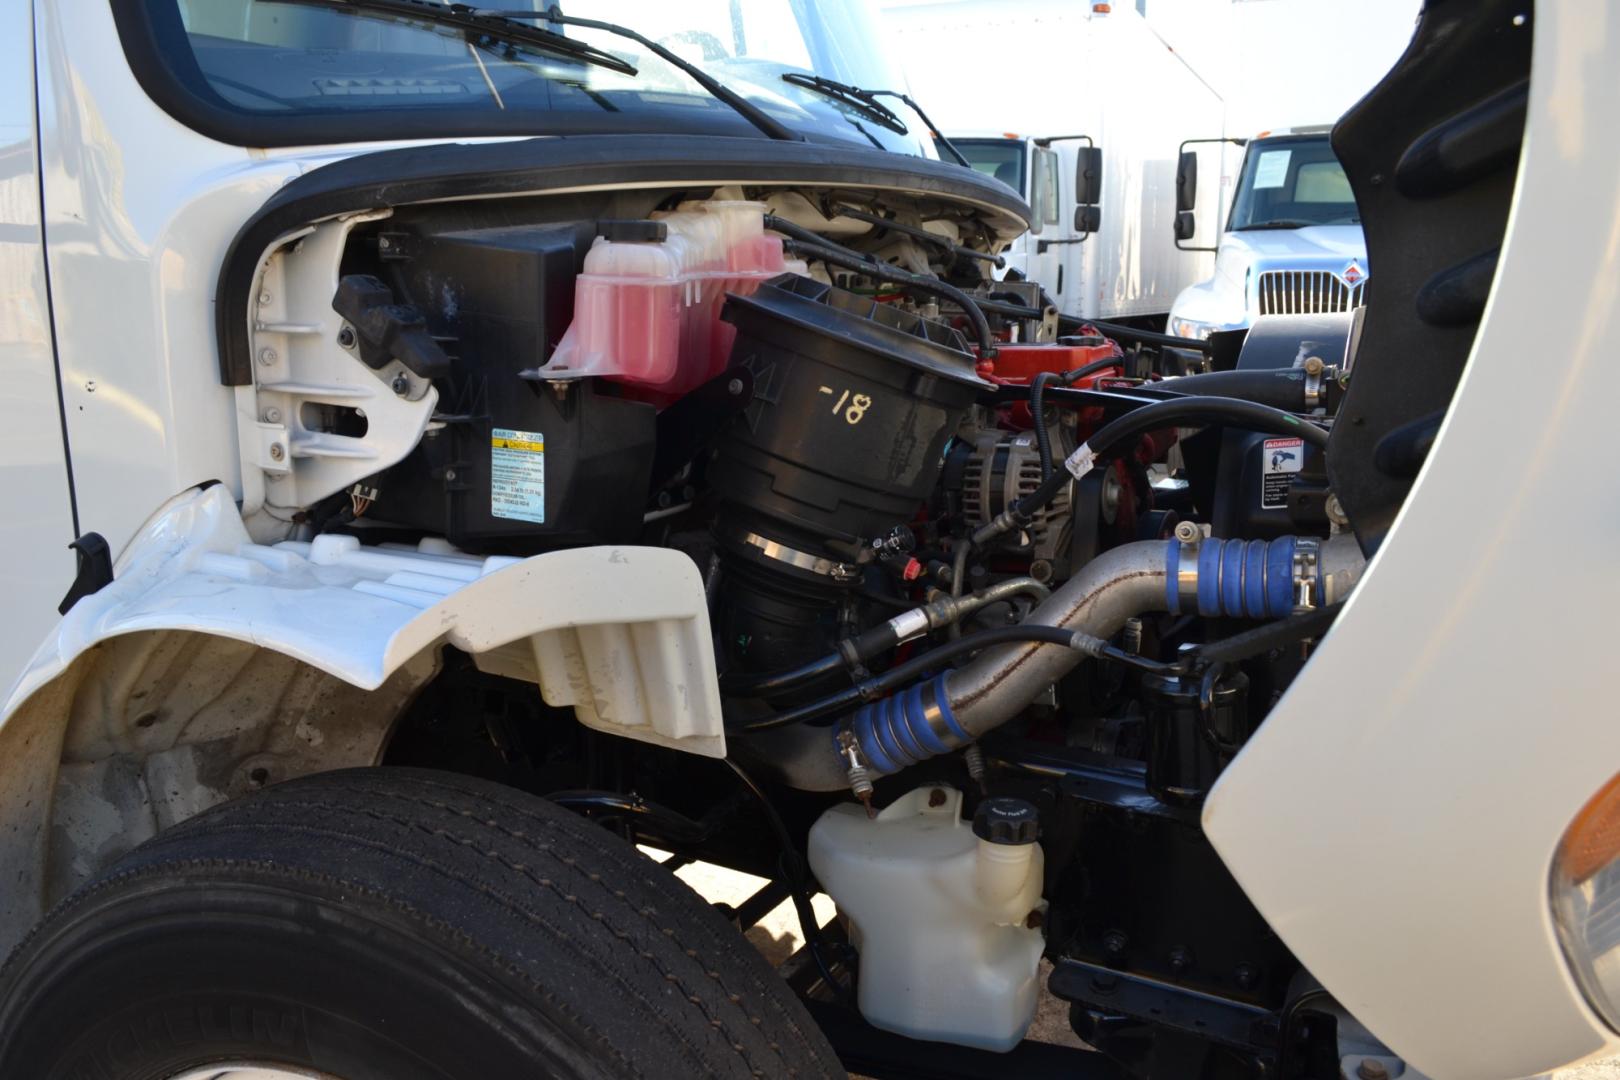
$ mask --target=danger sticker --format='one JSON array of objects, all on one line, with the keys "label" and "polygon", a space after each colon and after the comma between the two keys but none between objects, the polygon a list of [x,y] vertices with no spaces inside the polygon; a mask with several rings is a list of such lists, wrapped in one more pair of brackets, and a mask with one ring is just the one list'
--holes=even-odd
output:
[{"label": "danger sticker", "polygon": [[491,471],[491,512],[494,517],[540,523],[545,522],[545,497],[544,438],[542,433],[496,428],[492,430]]},{"label": "danger sticker", "polygon": [[1302,438],[1267,438],[1262,443],[1262,475],[1261,508],[1266,509],[1281,509],[1286,507],[1288,491],[1294,475],[1301,471],[1304,463],[1304,442]]}]

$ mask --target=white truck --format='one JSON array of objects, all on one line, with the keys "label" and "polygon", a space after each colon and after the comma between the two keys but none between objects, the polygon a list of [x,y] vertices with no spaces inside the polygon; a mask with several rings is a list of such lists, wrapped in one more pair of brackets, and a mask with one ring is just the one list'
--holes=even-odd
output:
[{"label": "white truck", "polygon": [[[1009,269],[1044,284],[1062,314],[1160,328],[1182,289],[1209,276],[1213,263],[1208,253],[1176,248],[1168,225],[1175,212],[1176,146],[1195,133],[1222,132],[1226,107],[1220,95],[1129,4],[1092,4],[1055,0],[1003,0],[992,5],[964,0],[885,4],[883,16],[914,93],[947,137],[976,168],[1009,183],[1033,207],[1032,228],[1005,253]],[[966,57],[990,51],[1015,56],[1035,42],[1054,61],[1009,69],[990,91],[981,80],[961,77]]]},{"label": "white truck", "polygon": [[[1356,336],[1320,334],[1318,352],[1150,383],[1124,376],[1118,341],[1078,334],[989,272],[1032,215],[1012,188],[935,156],[861,1],[564,4],[493,13],[417,0],[40,0],[0,5],[0,529],[5,616],[0,632],[0,1078],[24,1080],[478,1080],[530,1077],[1303,1077],[1517,1077],[1620,1048],[1620,737],[1611,672],[1616,495],[1577,464],[1608,451],[1620,274],[1620,25],[1601,3],[1434,0],[1407,55],[1334,132],[1381,274]],[[757,894],[724,910],[699,900],[670,869],[696,858],[764,878]],[[782,902],[799,911],[806,947],[774,970],[742,932]],[[1041,993],[1061,998],[1087,1049],[1025,1041]]]},{"label": "white truck", "polygon": [[[1259,316],[1350,312],[1363,303],[1370,271],[1361,222],[1351,185],[1330,144],[1328,126],[1287,129],[1250,139],[1217,248],[1213,277],[1183,289],[1170,312],[1169,332],[1177,336],[1206,340],[1214,332],[1245,329]],[[1214,156],[1205,148],[1225,149],[1226,139],[1205,139],[1190,149],[1183,147],[1178,168],[1178,204],[1174,219],[1177,246],[1196,251],[1199,162]]]}]

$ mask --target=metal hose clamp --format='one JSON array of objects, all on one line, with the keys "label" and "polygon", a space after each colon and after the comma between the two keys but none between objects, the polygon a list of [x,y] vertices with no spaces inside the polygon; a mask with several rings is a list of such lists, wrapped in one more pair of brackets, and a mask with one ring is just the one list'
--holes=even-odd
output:
[{"label": "metal hose clamp", "polygon": [[757,551],[766,558],[814,574],[828,577],[837,582],[844,584],[858,580],[862,574],[860,568],[854,564],[842,562],[801,551],[748,530],[739,528],[731,531],[731,537],[738,542]]},{"label": "metal hose clamp", "polygon": [[1295,543],[1293,555],[1293,579],[1296,613],[1313,610],[1319,605],[1319,587],[1321,572],[1320,545],[1318,541],[1308,538],[1299,538]]}]

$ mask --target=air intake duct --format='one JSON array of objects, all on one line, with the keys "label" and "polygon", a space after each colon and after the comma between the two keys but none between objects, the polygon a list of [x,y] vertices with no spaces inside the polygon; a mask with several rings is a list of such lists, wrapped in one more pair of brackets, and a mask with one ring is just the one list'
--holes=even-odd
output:
[{"label": "air intake duct", "polygon": [[992,388],[975,374],[975,359],[956,330],[872,298],[792,274],[762,285],[752,296],[728,296],[722,317],[738,328],[731,361],[753,373],[754,400],[719,438],[706,477],[723,502],[714,528],[725,565],[721,622],[734,670],[749,672],[788,667],[825,654],[836,634],[837,601],[860,580],[863,549],[908,521],[930,495],[941,471],[945,446],[977,395]]}]

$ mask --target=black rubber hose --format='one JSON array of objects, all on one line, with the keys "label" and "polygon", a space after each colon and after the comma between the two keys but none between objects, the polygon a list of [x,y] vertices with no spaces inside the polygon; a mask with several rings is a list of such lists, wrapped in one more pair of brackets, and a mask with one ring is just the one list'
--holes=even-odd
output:
[{"label": "black rubber hose", "polygon": [[1042,480],[1049,478],[1053,471],[1053,457],[1049,432],[1044,421],[1044,392],[1047,385],[1057,380],[1067,384],[1070,380],[1054,372],[1044,371],[1039,373],[1031,380],[1029,390],[1029,406],[1038,453]]},{"label": "black rubber hose", "polygon": [[768,213],[765,217],[765,227],[790,237],[787,247],[828,263],[881,280],[905,285],[946,298],[961,308],[972,324],[982,357],[993,358],[996,354],[996,346],[987,320],[977,301],[959,289],[935,278],[915,274],[823,239],[813,231]]},{"label": "black rubber hose", "polygon": [[1041,474],[1043,481],[1051,476],[1054,466],[1049,433],[1041,419],[1043,414],[1045,390],[1048,385],[1055,381],[1067,386],[1082,378],[1108,368],[1123,367],[1124,357],[1107,357],[1059,374],[1051,372],[1039,372],[1030,383],[1029,404],[1041,467]]},{"label": "black rubber hose", "polygon": [[1115,356],[1100,359],[1089,363],[1065,373],[1064,380],[1067,385],[1109,368],[1116,368],[1124,369],[1126,361],[1125,356]]},{"label": "black rubber hose", "polygon": [[1295,615],[1224,638],[1197,646],[1192,652],[1194,661],[1215,664],[1231,664],[1262,655],[1307,639],[1319,637],[1329,629],[1339,613],[1343,604],[1336,604]]},{"label": "black rubber hose", "polygon": [[[1100,320],[1060,315],[1058,321],[1060,332],[1074,333],[1088,326],[1111,338],[1123,341],[1133,341],[1158,347],[1176,348],[1208,354],[1213,352],[1213,347],[1208,341],[1181,337]],[[1019,304],[999,301],[984,301],[985,310],[998,314],[1027,319],[1041,319],[1044,313],[1041,309]]]},{"label": "black rubber hose", "polygon": [[786,245],[791,250],[878,279],[933,293],[954,303],[964,312],[973,326],[981,357],[988,359],[997,356],[997,348],[987,319],[977,302],[966,293],[938,279],[911,273],[893,265],[859,255],[845,254],[846,249],[833,248],[807,241],[790,240]]},{"label": "black rubber hose", "polygon": [[764,697],[776,692],[783,691],[839,670],[843,663],[842,657],[835,652],[793,669],[758,675],[728,675],[721,678],[721,691],[727,695]]},{"label": "black rubber hose", "polygon": [[847,217],[922,240],[956,256],[988,262],[1001,269],[1006,261],[1000,256],[978,251],[956,244],[940,234],[933,233],[921,227],[909,225],[884,218],[879,215],[848,206],[839,206],[837,216]]},{"label": "black rubber hose", "polygon": [[955,657],[996,645],[1012,642],[1035,642],[1075,647],[1078,639],[1075,631],[1044,625],[1018,625],[977,631],[934,648],[883,673],[837,693],[771,716],[727,726],[728,733],[744,733],[768,730],[815,719],[855,707],[867,701],[878,699]]},{"label": "black rubber hose", "polygon": [[[1250,401],[1288,411],[1301,412],[1307,409],[1305,393],[1307,377],[1304,371],[1297,367],[1265,370],[1238,370],[1198,373],[1161,381],[1156,388],[1185,395],[1230,397]],[[1322,390],[1325,395],[1329,383],[1324,379]]]},{"label": "black rubber hose", "polygon": [[[1104,458],[1144,432],[1171,426],[1234,426],[1256,431],[1295,436],[1320,449],[1326,450],[1329,431],[1282,410],[1242,400],[1217,397],[1190,396],[1156,402],[1134,410],[1104,425],[1083,444],[1096,459]],[[1044,480],[1040,486],[973,534],[975,547],[1032,521],[1034,514],[1051,501],[1071,478],[1066,467]]]},{"label": "black rubber hose", "polygon": [[1139,329],[1109,322],[1060,316],[1059,321],[1060,331],[1068,328],[1077,331],[1088,324],[1109,337],[1125,341],[1133,341],[1162,348],[1175,348],[1207,354],[1213,352],[1213,347],[1206,341]]}]

